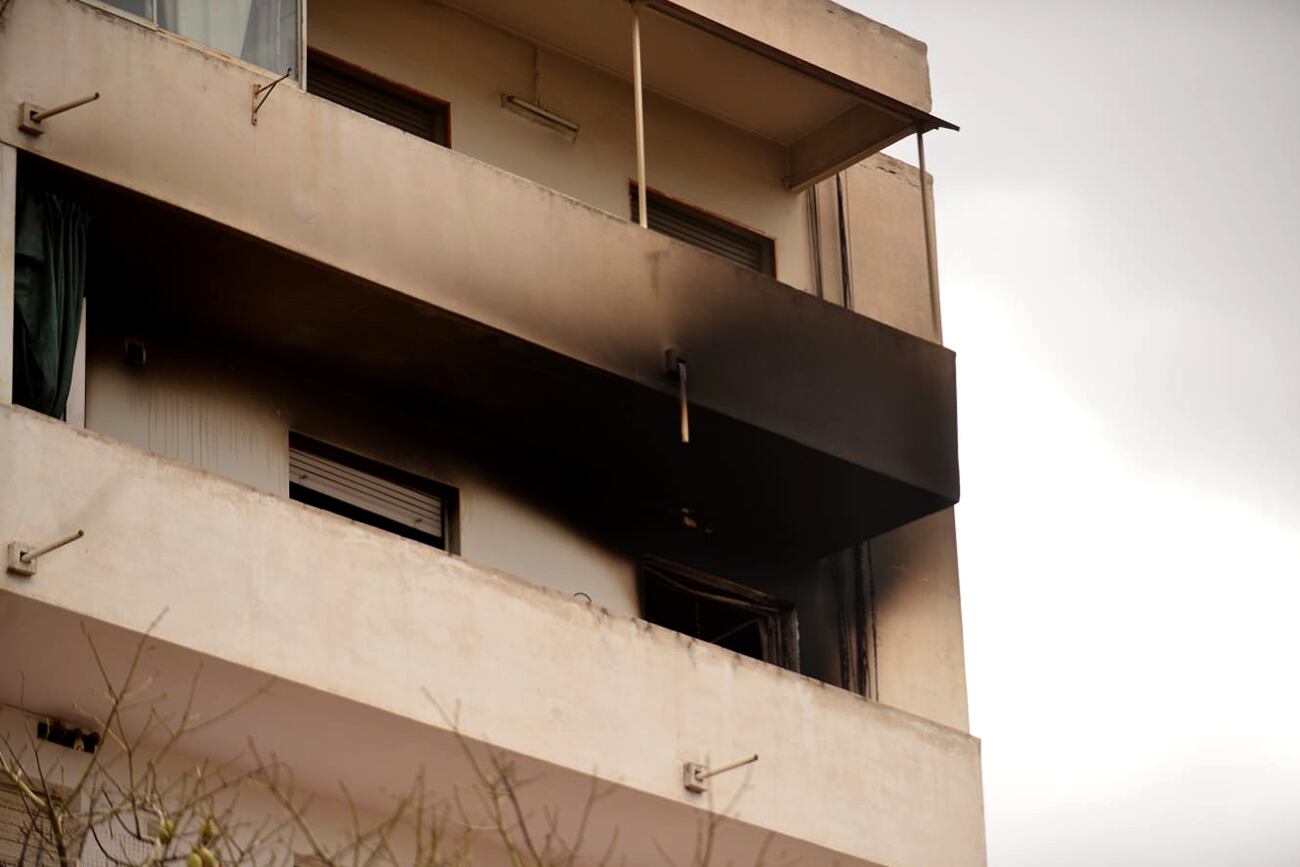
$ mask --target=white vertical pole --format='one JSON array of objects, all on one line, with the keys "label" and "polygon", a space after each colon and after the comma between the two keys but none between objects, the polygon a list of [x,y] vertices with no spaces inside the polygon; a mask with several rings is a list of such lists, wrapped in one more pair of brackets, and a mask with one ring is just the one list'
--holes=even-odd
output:
[{"label": "white vertical pole", "polygon": [[918,154],[919,181],[922,209],[924,239],[932,318],[933,333],[936,341],[942,342],[942,328],[938,292],[937,263],[935,257],[932,216],[927,180],[926,160],[922,130],[918,127],[916,135]]},{"label": "white vertical pole", "polygon": [[685,362],[679,359],[677,365],[679,389],[680,436],[682,444],[688,444],[690,440],[689,425],[689,407],[687,393],[687,366]]},{"label": "white vertical pole", "polygon": [[308,83],[307,54],[308,47],[307,40],[308,35],[307,26],[307,0],[298,0],[298,47],[296,63],[298,70],[297,80],[302,89],[306,89]]},{"label": "white vertical pole", "polygon": [[638,204],[639,223],[644,228],[648,228],[644,125],[643,95],[640,32],[640,4],[634,2],[632,6],[633,21],[632,30],[633,73],[637,160]]},{"label": "white vertical pole", "polygon": [[0,142],[0,404],[11,404],[13,399],[14,323],[14,274],[16,219],[16,183],[17,153],[14,147]]}]

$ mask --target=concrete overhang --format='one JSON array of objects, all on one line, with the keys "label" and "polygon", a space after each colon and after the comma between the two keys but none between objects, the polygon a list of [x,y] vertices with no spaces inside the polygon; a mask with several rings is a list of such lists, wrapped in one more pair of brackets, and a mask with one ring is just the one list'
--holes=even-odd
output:
[{"label": "concrete overhang", "polygon": [[[729,811],[716,862],[750,863],[770,835],[772,860],[805,864],[982,867],[984,847],[978,740],[965,734],[761,662],[580,602],[569,596],[14,407],[0,408],[0,541],[43,542],[77,527],[85,537],[41,559],[31,579],[0,573],[0,703],[80,722],[100,705],[98,675],[81,630],[84,623],[109,671],[119,677],[142,631],[166,607],[142,671],[161,710],[183,701],[198,663],[205,665],[195,709],[205,720],[252,692],[270,675],[281,680],[269,694],[185,745],[193,756],[221,759],[246,751],[248,739],[292,765],[304,790],[329,797],[341,779],[364,806],[381,809],[422,764],[441,791],[474,781],[459,758],[448,720],[429,699],[459,711],[459,729],[468,737],[521,757],[529,811],[557,810],[567,823],[575,819],[594,775],[615,790],[597,805],[590,840],[604,842],[616,827],[629,865],[662,864],[656,843],[684,864],[709,808]],[[718,762],[755,752],[762,758],[749,771],[714,779],[713,800],[686,793],[680,780],[685,760]]]},{"label": "concrete overhang", "polygon": [[[800,191],[913,133],[958,127],[929,113],[929,84],[923,44],[826,0],[771,0],[762,4],[735,0],[646,0],[641,4],[643,73],[646,89],[779,143],[786,152],[785,185]],[[631,5],[625,0],[439,0],[444,5],[540,45],[590,63],[624,79],[631,80]]]},{"label": "concrete overhang", "polygon": [[[93,214],[88,293],[93,329],[170,336],[217,363],[248,362],[301,382],[321,381],[419,418],[515,484],[633,550],[748,569],[821,557],[953,504],[958,497],[954,357],[950,351],[621,220],[599,220],[619,240],[603,242],[599,270],[583,257],[585,229],[557,251],[519,247],[503,236],[498,261],[454,264],[476,281],[487,278],[499,297],[475,317],[459,315],[123,190],[24,156],[18,176],[83,203]],[[677,382],[663,369],[667,346],[687,359],[690,444],[680,442]],[[518,255],[510,276],[485,274]],[[533,262],[551,274],[525,277]],[[594,212],[565,202],[581,217]]]}]

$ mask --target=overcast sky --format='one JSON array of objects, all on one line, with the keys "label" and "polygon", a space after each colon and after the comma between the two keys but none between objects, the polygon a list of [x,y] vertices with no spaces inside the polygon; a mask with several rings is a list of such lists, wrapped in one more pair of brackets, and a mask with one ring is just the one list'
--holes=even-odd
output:
[{"label": "overcast sky", "polygon": [[946,341],[958,352],[963,493],[958,518],[972,728],[983,741],[989,855],[992,867],[1300,866],[1300,2],[947,2],[943,0],[848,0],[855,9],[929,43],[935,112],[964,128],[927,138],[935,185]]}]

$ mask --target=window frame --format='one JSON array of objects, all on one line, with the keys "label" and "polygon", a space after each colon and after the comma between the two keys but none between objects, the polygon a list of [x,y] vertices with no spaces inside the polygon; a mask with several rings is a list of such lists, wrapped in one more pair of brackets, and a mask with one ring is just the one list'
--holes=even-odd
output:
[{"label": "window frame", "polygon": [[[430,547],[451,555],[459,555],[460,549],[459,527],[460,491],[454,486],[429,478],[295,431],[289,432],[288,447],[320,457],[383,480],[439,499],[441,511],[441,547],[415,535],[420,532],[412,527],[412,534],[398,532],[376,523],[362,520],[293,496],[292,488],[296,483],[290,477],[288,498],[300,505],[321,510]],[[361,506],[347,503],[351,508],[383,520],[393,520]],[[316,495],[335,500],[339,499],[317,491]]]},{"label": "window frame", "polygon": [[[307,93],[358,113],[391,127],[452,150],[452,102],[376,72],[338,55],[311,45],[306,45],[304,52],[302,87]],[[440,115],[445,141],[426,137],[394,125],[311,91],[311,70],[314,60],[340,68],[344,73],[372,84],[379,89],[385,89],[429,103]]]},{"label": "window frame", "polygon": [[[84,5],[114,16],[203,51],[210,52],[259,74],[282,75],[282,71],[272,70],[220,49],[163,27],[156,22],[158,0],[150,0],[153,18],[144,17],[115,5],[109,0],[76,0]],[[305,87],[304,75],[306,66],[307,0],[296,0],[298,24],[294,62],[294,73],[288,80],[301,87]]]},{"label": "window frame", "polygon": [[[709,599],[712,603],[749,611],[762,620],[773,636],[773,645],[764,648],[763,657],[750,657],[797,673],[801,671],[799,644],[798,614],[794,603],[757,589],[657,556],[642,556],[637,565],[637,591],[640,617],[665,629],[673,629],[646,618],[647,598],[647,583],[651,580],[672,584],[678,592]],[[689,637],[744,656],[750,656],[699,636]]]},{"label": "window frame", "polygon": [[[777,238],[765,232],[679,198],[647,184],[646,190],[648,211],[652,211],[655,203],[695,220],[704,225],[758,244],[763,246],[762,267],[754,268],[733,258],[649,226],[652,230],[711,253],[777,280],[778,269]],[[628,178],[629,206],[629,220],[634,223],[639,221],[638,186],[637,180]]]}]

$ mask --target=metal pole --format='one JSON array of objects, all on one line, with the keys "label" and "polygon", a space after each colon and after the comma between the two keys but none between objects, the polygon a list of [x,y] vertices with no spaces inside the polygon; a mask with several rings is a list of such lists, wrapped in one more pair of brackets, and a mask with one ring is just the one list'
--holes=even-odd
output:
[{"label": "metal pole", "polygon": [[937,263],[935,257],[930,201],[928,193],[926,161],[923,137],[923,131],[918,126],[916,134],[922,210],[927,270],[932,316],[933,333],[937,341],[942,342],[942,330],[938,294]]},{"label": "metal pole", "polygon": [[718,768],[699,773],[696,778],[699,780],[703,780],[758,761],[760,755],[754,754],[746,758]]},{"label": "metal pole", "polygon": [[38,124],[49,118],[75,108],[100,99],[100,94],[96,91],[92,95],[71,101],[52,108],[45,109],[39,113],[33,113],[29,116],[31,121]]},{"label": "metal pole", "polygon": [[689,421],[689,407],[687,395],[687,366],[685,362],[678,360],[677,365],[679,392],[680,434],[682,443],[686,444],[690,442]]},{"label": "metal pole", "polygon": [[640,3],[634,2],[632,6],[633,21],[632,30],[633,73],[637,160],[638,204],[639,223],[644,228],[648,228],[643,99],[640,35]]},{"label": "metal pole", "polygon": [[84,530],[79,530],[72,534],[35,550],[23,554],[19,557],[23,563],[30,563],[51,552],[70,543],[83,538],[85,534]]}]

